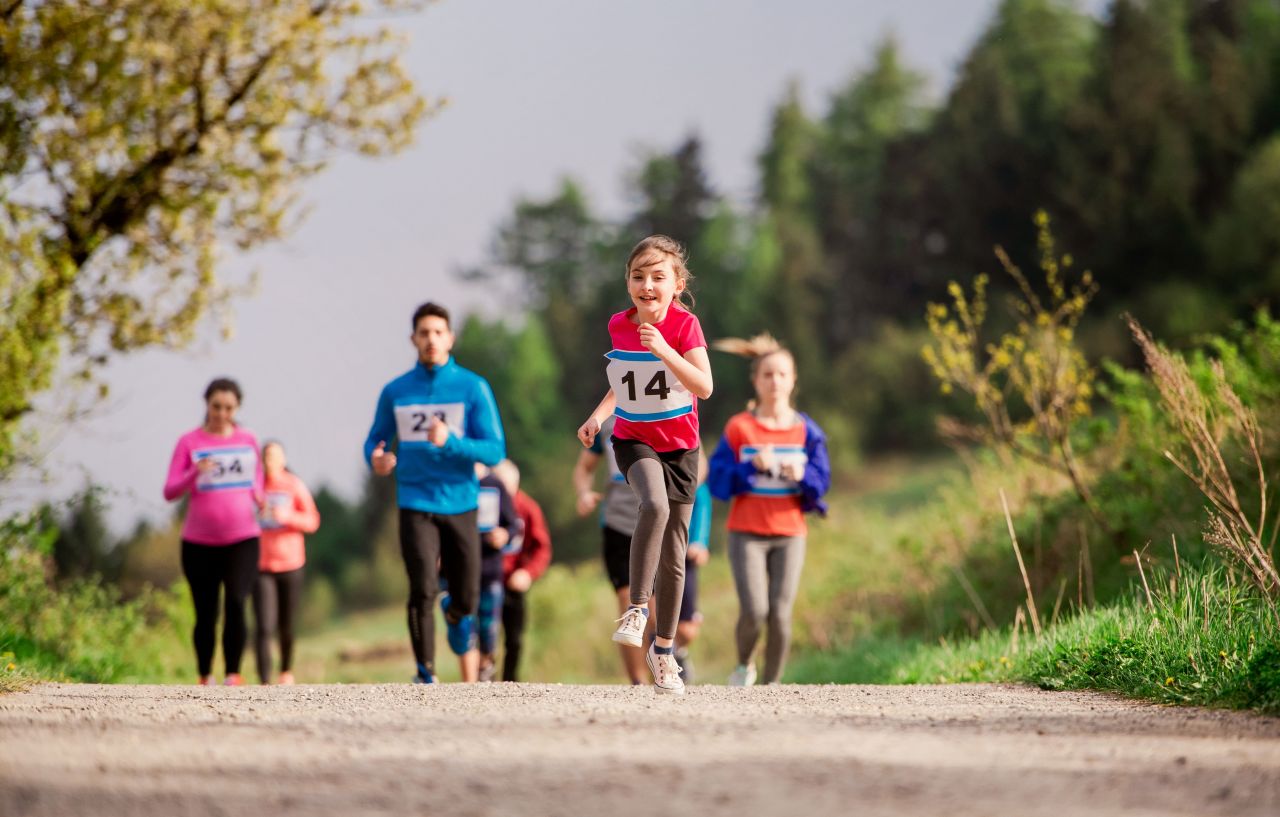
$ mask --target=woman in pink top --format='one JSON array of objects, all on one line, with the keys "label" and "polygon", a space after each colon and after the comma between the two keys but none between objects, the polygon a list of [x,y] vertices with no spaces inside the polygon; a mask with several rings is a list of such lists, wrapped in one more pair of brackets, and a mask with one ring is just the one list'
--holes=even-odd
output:
[{"label": "woman in pink top", "polygon": [[258,568],[260,530],[257,513],[263,502],[263,472],[258,456],[258,441],[254,434],[234,423],[242,393],[236,381],[220,378],[211,382],[205,391],[206,415],[203,425],[181,436],[175,446],[163,494],[169,502],[190,497],[182,532],[182,569],[191,589],[196,615],[193,637],[201,685],[211,684],[220,591],[225,584],[223,647],[227,685],[241,685],[239,666],[246,639],[245,602],[251,592]]},{"label": "woman in pink top", "polygon": [[314,533],[318,529],[320,517],[312,496],[303,482],[288,469],[285,452],[281,443],[273,440],[263,444],[262,459],[265,471],[265,503],[261,520],[262,533],[258,576],[253,595],[256,629],[255,637],[258,671],[262,684],[270,683],[272,671],[272,643],[278,629],[281,652],[281,670],[278,680],[280,684],[294,684],[294,677],[291,671],[294,635],[293,630],[301,594],[303,568],[305,561],[304,534]]}]

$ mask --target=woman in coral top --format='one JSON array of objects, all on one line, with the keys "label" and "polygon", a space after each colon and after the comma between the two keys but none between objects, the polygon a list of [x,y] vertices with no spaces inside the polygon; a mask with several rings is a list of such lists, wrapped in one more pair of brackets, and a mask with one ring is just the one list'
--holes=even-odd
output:
[{"label": "woman in coral top", "polygon": [[731,686],[749,686],[757,681],[753,655],[762,628],[768,627],[763,683],[779,683],[790,646],[792,609],[804,560],[807,531],[805,512],[826,513],[822,498],[830,486],[830,471],[824,433],[811,418],[793,408],[791,398],[797,381],[793,355],[766,333],[747,341],[731,338],[716,343],[714,348],[751,358],[751,378],[756,396],[747,409],[731,418],[711,459],[708,482],[713,497],[731,503],[727,526],[729,533],[729,557],[740,604],[740,613],[736,628],[738,666],[728,679]]},{"label": "woman in coral top", "polygon": [[257,574],[260,529],[256,511],[262,506],[263,474],[256,435],[234,422],[241,400],[241,389],[234,380],[219,378],[211,382],[205,392],[206,414],[203,424],[181,436],[175,446],[163,492],[168,502],[190,497],[182,530],[181,567],[191,589],[195,610],[193,640],[197,658],[200,685],[211,684],[220,594],[225,586],[222,642],[226,673],[225,684],[234,686],[242,683],[239,667],[247,635],[245,604]]},{"label": "woman in coral top", "polygon": [[286,455],[281,443],[273,440],[263,445],[262,458],[265,471],[265,503],[261,523],[262,530],[258,577],[253,596],[256,624],[255,640],[259,678],[264,685],[272,681],[272,644],[278,631],[281,655],[280,684],[294,684],[292,665],[294,638],[294,627],[301,595],[305,553],[304,534],[314,533],[319,527],[320,517],[312,496],[303,482],[288,469]]}]

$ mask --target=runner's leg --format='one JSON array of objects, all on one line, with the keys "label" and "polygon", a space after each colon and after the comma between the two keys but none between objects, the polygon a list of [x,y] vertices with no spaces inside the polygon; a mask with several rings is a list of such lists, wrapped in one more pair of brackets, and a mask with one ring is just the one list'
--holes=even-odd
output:
[{"label": "runner's leg", "polygon": [[279,595],[279,630],[281,657],[281,672],[291,672],[294,649],[295,627],[302,591],[304,567],[277,575]]},{"label": "runner's leg", "polygon": [[[437,516],[440,526],[441,571],[448,581],[450,596],[449,609],[446,618],[447,622],[459,623],[464,617],[471,617],[471,628],[475,629],[480,595],[480,578],[482,554],[480,537],[476,520],[477,512],[473,510],[459,514]],[[474,682],[478,679],[479,651],[473,647],[459,657],[463,682]]]},{"label": "runner's leg", "polygon": [[402,557],[404,561],[409,584],[407,615],[409,634],[419,675],[434,676],[434,605],[439,583],[438,562],[440,551],[440,536],[436,523],[429,514],[402,508],[399,514],[399,531]]},{"label": "runner's leg", "polygon": [[749,664],[761,631],[768,615],[768,579],[764,545],[759,537],[735,531],[729,531],[729,558],[740,607],[740,612],[736,627],[736,642],[739,665]]},{"label": "runner's leg", "polygon": [[507,587],[504,592],[502,610],[502,624],[504,639],[504,649],[502,681],[517,682],[523,642],[523,636],[526,623],[526,593],[514,591]]},{"label": "runner's leg", "polygon": [[259,539],[256,537],[228,546],[228,557],[224,579],[225,590],[224,601],[224,625],[222,642],[227,675],[239,674],[243,650],[247,639],[246,601],[251,593],[258,573],[259,551]]},{"label": "runner's leg", "polygon": [[671,512],[671,505],[668,499],[662,463],[655,459],[642,458],[630,466],[627,477],[639,501],[639,517],[631,542],[629,567],[630,581],[630,605],[643,607],[648,604],[664,552],[664,544]]},{"label": "runner's leg", "polygon": [[272,677],[272,657],[273,643],[279,618],[278,608],[279,602],[277,591],[277,573],[261,572],[255,582],[252,600],[255,620],[255,652],[258,674],[262,684],[270,684]]},{"label": "runner's leg", "polygon": [[803,536],[777,537],[771,545],[768,554],[769,591],[768,634],[763,680],[765,684],[779,682],[787,659],[791,639],[792,611],[798,588],[805,555],[806,541]]},{"label": "runner's leg", "polygon": [[688,543],[688,528],[692,513],[692,504],[670,502],[668,520],[664,533],[656,580],[655,594],[657,601],[655,631],[656,637],[674,641],[679,621],[681,601],[684,589],[686,559]]},{"label": "runner's leg", "polygon": [[195,613],[195,622],[192,633],[192,641],[196,654],[199,674],[202,678],[211,675],[213,657],[216,641],[216,629],[222,570],[219,549],[182,540],[181,557],[182,569],[191,591]]}]

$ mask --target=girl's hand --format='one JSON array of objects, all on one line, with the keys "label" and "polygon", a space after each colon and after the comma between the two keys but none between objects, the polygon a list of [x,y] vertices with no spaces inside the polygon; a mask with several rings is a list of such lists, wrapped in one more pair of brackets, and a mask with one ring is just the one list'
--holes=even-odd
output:
[{"label": "girl's hand", "polygon": [[195,461],[195,464],[198,472],[203,475],[207,475],[215,469],[216,463],[212,457],[206,457]]},{"label": "girl's hand", "polygon": [[593,415],[580,427],[577,433],[578,438],[582,443],[585,448],[590,448],[600,430],[600,423]]},{"label": "girl's hand", "polygon": [[777,461],[774,454],[772,445],[765,445],[760,448],[752,459],[752,464],[758,472],[767,473],[773,473],[777,467]]},{"label": "girl's hand", "polygon": [[643,322],[639,327],[639,333],[641,344],[649,351],[661,359],[674,352],[660,332],[653,325]]},{"label": "girl's hand", "polygon": [[709,552],[706,547],[698,546],[689,546],[687,553],[687,560],[699,567],[703,566],[709,561]]},{"label": "girl's hand", "polygon": [[595,510],[602,498],[601,494],[593,490],[588,490],[578,494],[576,505],[576,510],[579,517],[585,517],[590,514]]},{"label": "girl's hand", "polygon": [[286,525],[291,512],[291,509],[285,506],[276,506],[271,509],[271,515],[276,523],[282,525]]},{"label": "girl's hand", "polygon": [[532,584],[532,578],[528,571],[522,568],[515,569],[507,581],[507,587],[514,592],[526,592]]},{"label": "girl's hand", "polygon": [[795,482],[799,482],[803,479],[804,473],[804,466],[798,463],[792,462],[781,466],[780,471],[780,475],[785,479]]},{"label": "girl's hand", "polygon": [[501,550],[509,541],[509,533],[506,528],[498,527],[484,534],[488,546],[496,550]]}]

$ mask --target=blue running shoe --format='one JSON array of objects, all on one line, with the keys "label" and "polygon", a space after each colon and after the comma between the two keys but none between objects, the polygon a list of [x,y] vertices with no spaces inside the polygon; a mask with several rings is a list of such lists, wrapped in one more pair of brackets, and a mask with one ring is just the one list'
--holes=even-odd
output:
[{"label": "blue running shoe", "polygon": [[412,684],[431,684],[436,683],[436,677],[430,672],[423,665],[419,664],[415,675],[412,680]]},{"label": "blue running shoe", "polygon": [[463,616],[458,622],[451,622],[448,613],[450,600],[448,595],[441,595],[441,607],[444,614],[447,627],[447,640],[452,651],[457,655],[463,655],[476,647],[477,637],[476,616],[472,615]]}]

